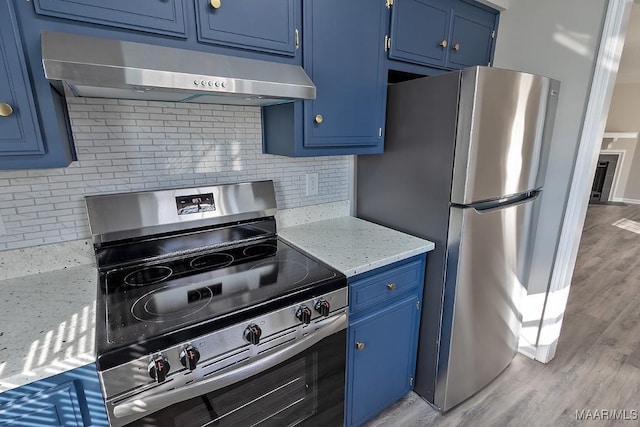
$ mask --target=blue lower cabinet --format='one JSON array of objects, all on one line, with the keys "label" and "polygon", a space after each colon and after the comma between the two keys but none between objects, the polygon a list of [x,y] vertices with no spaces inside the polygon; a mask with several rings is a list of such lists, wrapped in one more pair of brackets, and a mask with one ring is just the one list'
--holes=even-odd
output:
[{"label": "blue lower cabinet", "polygon": [[409,392],[413,387],[413,379],[415,364],[415,344],[416,338],[414,325],[419,313],[419,298],[412,296],[350,325],[349,342],[351,354],[349,358],[349,380],[351,384],[347,400],[349,404],[347,426],[357,426],[374,416]]},{"label": "blue lower cabinet", "polygon": [[[401,398],[413,389],[423,286],[426,255],[419,255],[350,279],[350,322],[348,331],[346,416],[345,423],[349,427],[358,426],[372,418]],[[377,305],[361,305],[356,301],[358,294],[372,296]]]},{"label": "blue lower cabinet", "polygon": [[109,426],[95,364],[89,365],[10,390],[0,394],[0,426],[23,427],[37,427],[62,426],[66,427]]}]

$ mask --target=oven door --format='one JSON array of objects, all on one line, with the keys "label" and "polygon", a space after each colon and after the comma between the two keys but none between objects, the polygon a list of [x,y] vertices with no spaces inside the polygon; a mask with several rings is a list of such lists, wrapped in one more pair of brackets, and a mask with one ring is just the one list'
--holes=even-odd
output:
[{"label": "oven door", "polygon": [[[265,369],[264,361],[251,362],[234,370],[237,378],[245,378],[223,388],[219,388],[220,381],[208,381],[213,391],[204,391],[199,395],[188,400],[172,399],[172,395],[180,393],[180,389],[168,391],[164,408],[124,425],[131,427],[144,427],[169,426],[173,427],[230,426],[272,426],[276,427],[306,425],[343,426],[344,410],[346,348],[346,316],[342,315],[345,326],[293,355],[292,350],[279,352],[288,358],[281,361],[275,356],[267,362],[273,365]],[[261,362],[260,373],[251,374]],[[145,406],[144,402],[137,401],[137,405]]]}]

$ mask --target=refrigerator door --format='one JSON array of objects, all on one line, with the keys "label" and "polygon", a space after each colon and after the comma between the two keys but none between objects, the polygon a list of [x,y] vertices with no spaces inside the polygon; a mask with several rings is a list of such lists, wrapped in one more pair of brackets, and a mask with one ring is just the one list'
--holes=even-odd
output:
[{"label": "refrigerator door", "polygon": [[540,76],[525,73],[486,67],[474,67],[463,70],[462,75],[451,202],[464,205],[479,201],[490,200],[542,187],[542,175],[539,171],[544,154],[545,139],[551,134],[545,131],[545,121],[548,109],[553,111],[552,104],[556,102],[559,89],[559,82]]},{"label": "refrigerator door", "polygon": [[435,395],[435,404],[445,411],[465,400],[488,384],[508,366],[516,354],[521,316],[518,309],[530,263],[530,234],[531,220],[538,193],[534,193],[528,198],[517,198],[501,205],[485,206],[481,208],[451,207],[443,318],[441,336],[441,343]]}]

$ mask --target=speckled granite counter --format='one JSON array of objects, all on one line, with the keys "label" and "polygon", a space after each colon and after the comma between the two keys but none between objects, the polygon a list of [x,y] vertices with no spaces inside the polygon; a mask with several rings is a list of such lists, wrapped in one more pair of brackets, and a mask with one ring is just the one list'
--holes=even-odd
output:
[{"label": "speckled granite counter", "polygon": [[348,277],[363,273],[374,269],[415,255],[433,250],[435,247],[434,243],[390,229],[353,217],[342,217],[279,229],[279,236],[306,252],[332,266],[342,272]]},{"label": "speckled granite counter", "polygon": [[0,281],[0,392],[88,364],[95,360],[94,349],[96,285],[97,273],[94,265],[83,265],[74,267]]},{"label": "speckled granite counter", "polygon": [[[95,315],[97,271],[94,265],[81,265],[73,267],[8,279],[0,280],[0,392],[32,382],[94,362]],[[434,249],[433,243],[351,217],[344,217],[283,228],[279,232],[280,236],[294,245],[351,276]]]}]

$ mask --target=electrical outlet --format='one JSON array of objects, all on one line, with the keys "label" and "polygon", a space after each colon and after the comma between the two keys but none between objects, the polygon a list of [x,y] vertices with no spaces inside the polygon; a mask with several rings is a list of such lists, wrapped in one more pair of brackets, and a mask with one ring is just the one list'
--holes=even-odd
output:
[{"label": "electrical outlet", "polygon": [[318,173],[309,173],[311,174],[306,174],[306,195],[309,196],[313,196],[318,195],[318,189],[319,185],[318,182],[319,178],[318,177]]}]

